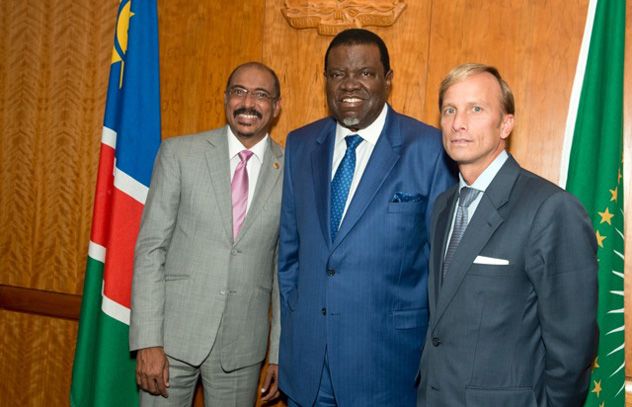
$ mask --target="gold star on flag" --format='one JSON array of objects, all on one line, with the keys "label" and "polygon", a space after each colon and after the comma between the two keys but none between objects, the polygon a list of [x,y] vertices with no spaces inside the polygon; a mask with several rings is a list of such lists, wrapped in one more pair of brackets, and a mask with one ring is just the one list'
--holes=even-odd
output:
[{"label": "gold star on flag", "polygon": [[603,248],[603,242],[606,238],[606,236],[602,236],[599,232],[600,231],[596,231],[596,237],[599,247]]},{"label": "gold star on flag", "polygon": [[602,392],[601,384],[601,380],[598,380],[594,381],[594,387],[592,391],[590,392],[596,393],[598,398],[600,395],[601,390]]},{"label": "gold star on flag", "polygon": [[612,189],[608,191],[611,193],[611,197],[610,201],[617,201],[618,191],[618,187],[615,187],[615,189]]},{"label": "gold star on flag", "polygon": [[618,170],[618,183],[620,183],[622,178],[622,173],[620,167]]},{"label": "gold star on flag", "polygon": [[611,221],[611,220],[614,216],[615,215],[610,213],[608,208],[606,208],[604,212],[599,212],[597,213],[601,216],[601,220],[600,223],[602,223],[606,222],[610,225],[612,224]]},{"label": "gold star on flag", "polygon": [[594,360],[592,368],[593,370],[600,367],[599,363],[598,362],[598,355]]}]

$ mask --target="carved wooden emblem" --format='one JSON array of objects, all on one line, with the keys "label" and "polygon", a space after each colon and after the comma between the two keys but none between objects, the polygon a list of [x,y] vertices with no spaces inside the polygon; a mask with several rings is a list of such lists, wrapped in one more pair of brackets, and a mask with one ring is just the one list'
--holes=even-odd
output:
[{"label": "carved wooden emblem", "polygon": [[403,0],[286,0],[281,12],[291,26],[298,29],[316,28],[321,35],[334,35],[348,28],[359,28],[369,26],[392,26],[406,6]]}]

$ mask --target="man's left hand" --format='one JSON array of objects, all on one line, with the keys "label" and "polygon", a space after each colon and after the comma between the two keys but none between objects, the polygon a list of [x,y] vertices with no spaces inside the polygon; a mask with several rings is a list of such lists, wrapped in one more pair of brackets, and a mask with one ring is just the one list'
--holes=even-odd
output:
[{"label": "man's left hand", "polygon": [[271,401],[279,397],[280,393],[278,389],[278,364],[269,364],[266,369],[266,373],[261,389],[261,401],[266,402]]}]

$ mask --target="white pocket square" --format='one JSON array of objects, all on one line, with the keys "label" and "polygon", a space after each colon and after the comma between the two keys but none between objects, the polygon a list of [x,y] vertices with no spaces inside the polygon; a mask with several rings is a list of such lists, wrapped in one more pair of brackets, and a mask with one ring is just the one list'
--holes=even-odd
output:
[{"label": "white pocket square", "polygon": [[483,256],[478,255],[475,259],[473,263],[473,264],[492,265],[508,265],[509,261],[505,259],[495,258]]}]

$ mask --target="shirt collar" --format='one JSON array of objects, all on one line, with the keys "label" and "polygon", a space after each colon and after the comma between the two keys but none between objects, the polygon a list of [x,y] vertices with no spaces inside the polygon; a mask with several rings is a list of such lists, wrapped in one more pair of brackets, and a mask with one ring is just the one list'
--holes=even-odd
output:
[{"label": "shirt collar", "polygon": [[[227,126],[228,149],[229,151],[229,159],[233,159],[240,152],[246,149],[244,146],[234,134],[229,126]],[[263,162],[263,158],[269,137],[267,133],[262,140],[249,149],[257,159],[261,162]]]},{"label": "shirt collar", "polygon": [[459,190],[464,187],[467,186],[483,192],[485,192],[505,162],[508,158],[508,153],[504,149],[481,174],[474,182],[472,185],[468,185],[465,181],[459,172]]},{"label": "shirt collar", "polygon": [[343,142],[345,137],[351,134],[357,134],[361,136],[363,140],[375,145],[383,129],[388,111],[388,105],[385,103],[382,110],[376,119],[367,127],[354,132],[338,123],[336,127],[336,143]]}]

